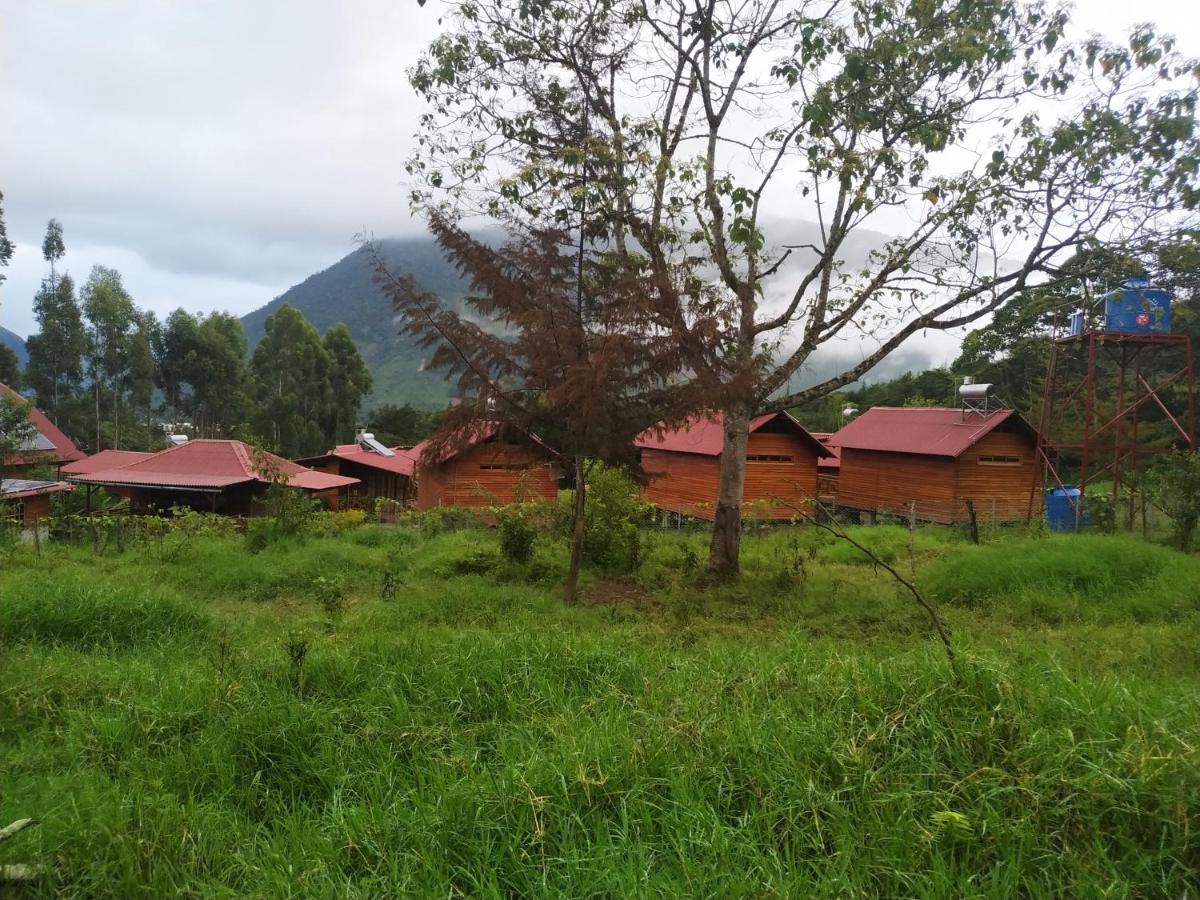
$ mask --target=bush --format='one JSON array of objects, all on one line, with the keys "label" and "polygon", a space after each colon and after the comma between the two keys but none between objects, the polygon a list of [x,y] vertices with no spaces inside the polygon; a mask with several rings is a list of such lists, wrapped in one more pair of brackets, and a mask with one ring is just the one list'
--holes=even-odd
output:
[{"label": "bush", "polygon": [[511,506],[495,508],[494,513],[497,519],[500,537],[501,553],[506,560],[520,564],[528,563],[532,558],[537,531],[531,513],[525,504],[516,504]]},{"label": "bush", "polygon": [[[624,574],[635,572],[640,562],[641,537],[638,526],[649,517],[650,506],[639,500],[637,487],[624,471],[593,461],[587,474],[586,529],[584,544],[584,559],[606,571]],[[557,529],[569,537],[574,491],[564,491],[560,497],[555,517]]]}]

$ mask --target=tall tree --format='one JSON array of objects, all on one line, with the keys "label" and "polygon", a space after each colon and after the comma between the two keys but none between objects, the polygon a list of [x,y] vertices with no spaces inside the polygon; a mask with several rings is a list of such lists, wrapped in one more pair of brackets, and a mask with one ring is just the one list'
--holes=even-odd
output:
[{"label": "tall tree", "polygon": [[350,440],[359,422],[358,416],[363,400],[370,391],[372,380],[370,371],[363,360],[348,328],[341,322],[327,330],[323,338],[323,344],[330,360],[329,376],[330,392],[330,406],[325,428],[332,444]]},{"label": "tall tree", "polygon": [[4,384],[14,388],[20,386],[21,379],[20,362],[15,352],[6,345],[0,345],[0,384]]},{"label": "tall tree", "polygon": [[330,358],[317,331],[298,310],[285,303],[266,320],[264,337],[255,348],[250,364],[256,413],[253,424],[277,453],[292,457],[315,453],[328,449],[328,441],[321,426],[328,410]]},{"label": "tall tree", "polygon": [[5,475],[4,470],[9,461],[28,445],[36,435],[36,430],[29,419],[29,404],[14,392],[0,390],[0,479]]},{"label": "tall tree", "polygon": [[153,426],[153,403],[156,370],[153,349],[161,325],[152,311],[135,310],[132,329],[127,338],[127,359],[120,387],[133,412],[142,416],[141,423],[146,431],[148,440]]},{"label": "tall tree", "polygon": [[83,360],[88,348],[88,339],[72,278],[65,274],[56,281],[44,279],[34,301],[34,313],[40,329],[27,340],[28,359],[25,380],[34,390],[42,407],[48,411],[52,420],[59,423],[63,403],[78,389],[83,375]]},{"label": "tall tree", "polygon": [[65,254],[65,247],[62,224],[56,218],[51,218],[48,223],[42,246],[43,258],[50,264],[50,278],[52,284],[56,281],[56,264]]},{"label": "tall tree", "polygon": [[246,363],[247,345],[241,319],[228,313],[214,312],[199,320],[195,330],[194,343],[186,358],[185,376],[190,387],[191,399],[190,413],[202,436],[227,437],[244,422],[247,408],[248,371]]},{"label": "tall tree", "polygon": [[[442,34],[411,71],[410,82],[427,103],[418,150],[408,165],[417,207],[491,216],[532,226],[572,222],[585,196],[593,223],[601,222],[614,264],[649,277],[656,327],[673,335],[690,354],[686,370],[724,417],[724,442],[709,567],[718,576],[737,572],[749,418],[763,408],[808,402],[856,380],[915,334],[961,327],[997,309],[1037,280],[1054,283],[1060,260],[1093,241],[1130,246],[1172,223],[1171,213],[1197,201],[1196,65],[1148,28],[1137,29],[1125,47],[1094,40],[1066,46],[1067,13],[1039,2],[932,0],[750,0],[740,5],[638,0],[452,0]],[[788,381],[824,343],[850,339],[862,345],[861,359],[810,388],[789,392]],[[796,202],[806,203],[809,223],[796,219]],[[696,291],[705,282],[718,286],[717,298]]]},{"label": "tall tree", "polygon": [[170,313],[155,337],[154,347],[156,382],[162,394],[164,411],[172,424],[177,423],[186,408],[189,377],[188,366],[189,355],[196,352],[198,320],[181,307]]},{"label": "tall tree", "polygon": [[500,327],[487,329],[447,308],[436,295],[421,289],[412,277],[396,277],[375,254],[377,279],[390,296],[408,331],[426,346],[435,348],[431,364],[457,374],[461,403],[445,414],[430,453],[471,433],[481,420],[497,421],[527,435],[536,435],[573,475],[575,492],[570,562],[563,596],[568,603],[575,602],[586,527],[586,483],[591,459],[626,466],[633,462],[635,436],[661,420],[673,420],[696,402],[672,377],[684,364],[679,345],[670,335],[646,329],[646,306],[640,301],[647,285],[607,266],[604,254],[581,254],[575,237],[561,230],[513,236],[505,246],[496,250],[435,214],[430,222],[433,233],[450,258],[470,280],[472,292],[465,301],[476,317]]},{"label": "tall tree", "polygon": [[[14,245],[8,237],[6,226],[3,213],[3,193],[0,191],[0,269],[8,267],[12,258],[15,249]],[[0,284],[2,284],[6,277],[4,273],[0,271]]]},{"label": "tall tree", "polygon": [[110,405],[113,447],[120,448],[120,413],[125,385],[131,365],[130,343],[138,321],[137,308],[124,286],[120,273],[114,269],[96,265],[82,291],[83,309],[89,328],[88,373],[93,385],[96,421],[96,449],[101,449],[102,396],[106,389]]}]

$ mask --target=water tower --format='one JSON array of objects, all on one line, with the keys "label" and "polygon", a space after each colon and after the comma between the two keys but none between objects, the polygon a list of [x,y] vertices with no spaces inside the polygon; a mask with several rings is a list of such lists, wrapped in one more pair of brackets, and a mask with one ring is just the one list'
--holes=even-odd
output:
[{"label": "water tower", "polygon": [[[1106,294],[1100,303],[1071,314],[1064,330],[1057,315],[1052,334],[1039,427],[1040,484],[1045,488],[1062,488],[1064,483],[1077,484],[1083,497],[1089,484],[1111,481],[1111,495],[1115,500],[1148,458],[1181,445],[1196,449],[1192,347],[1189,336],[1171,333],[1171,299],[1165,291],[1151,287],[1147,279],[1137,278]],[[1030,497],[1030,515],[1034,510],[1036,483]],[[1133,503],[1128,513],[1132,527]]]}]

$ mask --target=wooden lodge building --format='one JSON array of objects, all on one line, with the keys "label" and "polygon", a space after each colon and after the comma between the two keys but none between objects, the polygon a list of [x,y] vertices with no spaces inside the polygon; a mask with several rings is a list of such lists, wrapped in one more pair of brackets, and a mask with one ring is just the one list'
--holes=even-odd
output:
[{"label": "wooden lodge building", "polygon": [[832,433],[822,432],[813,432],[812,436],[829,451],[829,455],[819,458],[817,462],[817,496],[821,503],[828,507],[836,506],[837,498],[837,490],[841,459],[840,448],[831,443]]},{"label": "wooden lodge building", "polygon": [[830,442],[841,450],[836,504],[846,508],[905,517],[913,513],[920,520],[944,523],[962,522],[968,518],[966,501],[970,499],[981,522],[1025,520],[1036,473],[1037,431],[1015,411],[1001,410],[983,413],[965,409],[873,407],[832,435]]},{"label": "wooden lodge building", "polygon": [[495,424],[480,424],[465,440],[447,442],[436,447],[429,439],[404,452],[414,463],[416,486],[416,509],[428,510],[438,506],[479,507],[508,504],[525,500],[554,500],[557,496],[560,474],[552,453],[534,437],[503,435]]},{"label": "wooden lodge building", "polygon": [[88,460],[67,477],[72,482],[92,488],[100,486],[110,493],[128,500],[133,512],[152,513],[178,506],[229,515],[252,516],[261,512],[259,501],[274,479],[281,478],[290,486],[304,490],[319,498],[332,508],[336,508],[345,489],[357,483],[356,479],[313,470],[235,440],[191,440],[155,453],[132,453],[125,451],[105,451]]},{"label": "wooden lodge building", "polygon": [[353,505],[361,505],[381,499],[407,506],[415,494],[414,476],[416,464],[405,448],[387,448],[373,438],[372,434],[360,433],[353,444],[339,445],[323,455],[295,460],[300,464],[312,468],[317,471],[356,479],[358,483],[347,488],[347,502]]},{"label": "wooden lodge building", "polygon": [[[742,505],[742,517],[781,520],[811,514],[811,501],[817,494],[817,463],[833,454],[786,412],[776,412],[752,418],[749,428],[747,466]],[[659,509],[713,521],[718,491],[720,458],[723,444],[723,418],[719,415],[695,420],[677,429],[648,429],[635,442],[640,451],[642,468],[648,480],[643,497]]]}]

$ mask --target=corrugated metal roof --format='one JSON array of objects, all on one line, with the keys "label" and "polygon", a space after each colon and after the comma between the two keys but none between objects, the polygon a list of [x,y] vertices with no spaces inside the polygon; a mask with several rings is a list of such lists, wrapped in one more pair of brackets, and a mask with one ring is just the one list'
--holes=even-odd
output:
[{"label": "corrugated metal roof", "polygon": [[833,434],[822,432],[810,432],[810,434],[828,450],[830,455],[819,459],[818,464],[818,469],[840,469],[841,457],[840,447],[835,446],[830,443]]},{"label": "corrugated metal roof", "polygon": [[[81,459],[86,455],[41,411],[30,403],[27,417],[39,434],[34,440],[34,446],[5,460],[9,464],[14,464],[50,461],[57,463],[69,462]],[[24,402],[24,397],[6,385],[0,384],[0,393]]]},{"label": "corrugated metal roof", "polygon": [[337,445],[337,446],[326,454],[314,457],[308,457],[297,461],[302,464],[312,464],[332,457],[347,460],[365,466],[392,473],[412,477],[414,469],[414,461],[405,448],[393,448],[395,456],[385,457],[374,451],[368,450],[357,444]]},{"label": "corrugated metal roof", "polygon": [[7,501],[46,494],[71,491],[75,488],[70,483],[17,479],[1,479],[0,484],[0,499]]},{"label": "corrugated metal roof", "polygon": [[119,468],[148,457],[154,454],[147,452],[117,450],[109,449],[63,466],[60,471],[66,475],[80,475],[108,469]]},{"label": "corrugated metal roof", "polygon": [[[658,425],[648,429],[635,439],[635,446],[640,448],[719,457],[723,447],[723,415],[719,413],[710,417],[696,417],[681,426],[663,431]],[[781,411],[755,417],[750,420],[749,432],[753,433],[779,416],[792,426],[795,433],[810,441],[819,456],[831,456],[831,451],[819,442],[791,416]]]},{"label": "corrugated metal roof", "polygon": [[1034,429],[1013,410],[1001,410],[984,415],[953,408],[872,407],[830,437],[831,444],[847,449],[957,457],[986,435],[1004,423],[1010,422],[1034,436]]},{"label": "corrugated metal roof", "polygon": [[316,472],[265,451],[258,451],[241,441],[198,439],[151,454],[127,464],[71,476],[73,481],[100,484],[157,487],[176,487],[186,489],[219,489],[250,481],[270,483],[275,469],[293,486],[311,490],[324,490],[357,483],[358,479]]}]

